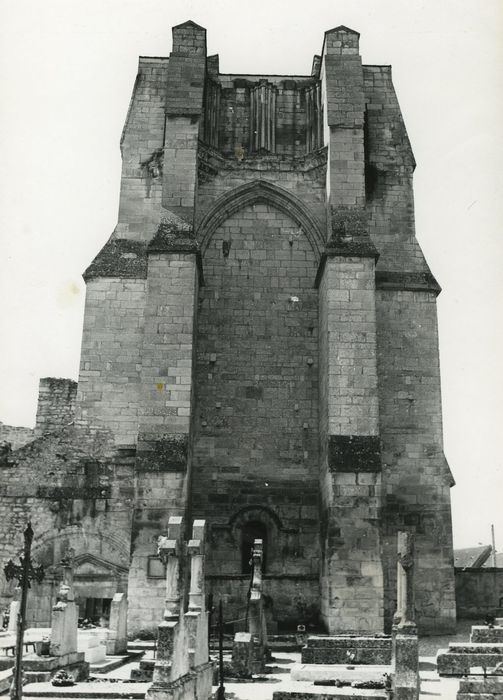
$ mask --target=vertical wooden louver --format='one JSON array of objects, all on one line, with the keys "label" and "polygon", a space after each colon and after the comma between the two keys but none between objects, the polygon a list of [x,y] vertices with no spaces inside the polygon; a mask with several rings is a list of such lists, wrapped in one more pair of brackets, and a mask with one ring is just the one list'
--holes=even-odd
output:
[{"label": "vertical wooden louver", "polygon": [[276,145],[276,87],[266,81],[262,81],[250,90],[250,141],[251,151],[257,153],[265,151],[274,154]]},{"label": "vertical wooden louver", "polygon": [[305,89],[306,119],[306,152],[311,152],[319,148],[323,145],[323,119],[321,101],[321,85],[319,82]]},{"label": "vertical wooden louver", "polygon": [[215,148],[219,148],[219,121],[220,99],[220,84],[207,77],[205,87],[205,105],[203,129],[204,130],[203,139],[207,144]]}]

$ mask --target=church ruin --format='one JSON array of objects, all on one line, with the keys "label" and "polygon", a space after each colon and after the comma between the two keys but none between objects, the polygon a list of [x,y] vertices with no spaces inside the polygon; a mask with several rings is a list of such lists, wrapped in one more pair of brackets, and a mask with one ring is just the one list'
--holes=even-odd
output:
[{"label": "church ruin", "polygon": [[[207,520],[206,590],[224,601],[228,617],[241,617],[250,576],[250,550],[255,538],[263,541],[264,592],[270,599],[272,619],[283,629],[322,624],[330,633],[389,632],[396,599],[396,542],[398,530],[415,532],[417,622],[421,632],[453,631],[455,611],[450,495],[453,480],[443,452],[436,299],[440,290],[415,237],[412,181],[415,162],[392,83],[390,66],[362,65],[358,33],[343,26],[327,31],[309,74],[301,75],[220,74],[218,56],[207,56],[205,29],[190,21],[174,27],[170,58],[141,58],[121,141],[123,165],[118,223],[111,237],[84,273],[87,289],[79,381],[42,379],[36,429],[0,451],[0,560],[16,556],[28,517],[36,533],[32,554],[47,567],[46,579],[32,594],[31,624],[47,625],[58,584],[57,564],[69,546],[74,550],[74,584],[81,617],[106,619],[114,594],[127,591],[130,634],[156,629],[164,602],[165,577],[156,544],[173,515]],[[14,592],[2,582],[2,604],[8,603]]]}]

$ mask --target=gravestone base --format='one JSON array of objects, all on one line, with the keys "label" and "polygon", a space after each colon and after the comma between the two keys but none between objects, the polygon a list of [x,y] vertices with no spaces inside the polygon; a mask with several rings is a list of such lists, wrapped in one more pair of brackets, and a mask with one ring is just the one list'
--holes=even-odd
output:
[{"label": "gravestone base", "polygon": [[235,634],[232,650],[232,674],[239,678],[248,678],[252,676],[253,654],[252,641],[251,634],[247,632],[239,632]]},{"label": "gravestone base", "polygon": [[417,630],[414,624],[408,628],[403,629],[397,628],[394,630],[392,640],[392,660],[393,694],[394,700],[417,700],[419,696],[419,666],[418,662],[419,656]]},{"label": "gravestone base", "polygon": [[492,627],[486,626],[472,626],[471,630],[470,641],[472,643],[490,643],[503,644],[503,626],[496,625]]},{"label": "gravestone base", "polygon": [[503,700],[503,679],[495,678],[488,678],[486,679],[461,679],[460,686],[456,698],[459,700],[486,700],[492,699],[497,700]]},{"label": "gravestone base", "polygon": [[439,650],[436,659],[438,675],[445,676],[451,675],[454,676],[469,675],[471,668],[492,668],[503,661],[503,645],[487,644],[459,643],[451,643],[448,649]]},{"label": "gravestone base", "polygon": [[336,635],[332,636],[312,636],[307,639],[307,644],[302,648],[301,655],[302,664],[347,664],[356,665],[360,664],[387,665],[391,664],[391,637],[386,635],[367,636],[351,635]]},{"label": "gravestone base", "polygon": [[72,676],[76,682],[86,680],[89,676],[89,668],[90,664],[85,660],[85,656],[83,652],[72,652],[59,656],[44,656],[28,655],[23,657],[23,672],[24,676],[28,682],[42,682],[49,681],[58,671],[63,670]]},{"label": "gravestone base", "polygon": [[130,675],[130,679],[139,682],[151,682],[153,678],[154,667],[155,663],[155,659],[144,659],[140,660],[139,667],[138,669],[132,669]]}]

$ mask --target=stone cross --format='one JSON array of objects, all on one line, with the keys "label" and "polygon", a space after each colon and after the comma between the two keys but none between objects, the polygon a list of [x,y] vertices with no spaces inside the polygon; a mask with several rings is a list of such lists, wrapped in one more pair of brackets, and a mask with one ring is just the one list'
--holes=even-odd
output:
[{"label": "stone cross", "polygon": [[263,548],[263,541],[260,539],[255,539],[252,552],[253,575],[250,593],[250,599],[251,613],[249,623],[249,630],[253,637],[261,641],[262,635],[261,612],[260,607],[262,592],[262,570]]},{"label": "stone cross", "polygon": [[63,570],[63,577],[58,594],[59,599],[52,609],[50,652],[51,656],[62,656],[73,653],[77,651],[78,626],[78,609],[75,603],[73,584],[73,550],[69,549],[60,562]]},{"label": "stone cross", "polygon": [[204,560],[205,536],[205,520],[194,520],[193,526],[192,539],[189,540],[187,550],[191,559],[191,572],[189,598],[189,610],[196,612],[205,612]]},{"label": "stone cross", "polygon": [[170,516],[168,523],[168,535],[158,537],[158,555],[162,562],[166,567],[166,592],[164,618],[167,621],[171,620],[175,621],[179,619],[181,604],[180,561],[181,551],[181,546],[183,519],[181,516]]},{"label": "stone cross", "polygon": [[399,531],[397,538],[397,608],[394,620],[394,624],[400,627],[415,627],[414,577],[414,535],[409,532],[405,532]]},{"label": "stone cross", "polygon": [[75,598],[74,593],[73,568],[74,560],[74,552],[73,548],[68,548],[64,554],[60,562],[63,572],[63,577],[59,591],[59,599],[63,602],[73,602]]}]

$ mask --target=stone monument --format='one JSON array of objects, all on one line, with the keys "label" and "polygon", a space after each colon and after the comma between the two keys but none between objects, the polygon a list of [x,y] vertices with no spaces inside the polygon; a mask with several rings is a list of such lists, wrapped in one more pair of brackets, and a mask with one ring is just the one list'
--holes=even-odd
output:
[{"label": "stone monument", "polygon": [[252,580],[250,589],[248,619],[248,632],[236,632],[233,644],[232,663],[235,674],[241,677],[245,677],[264,672],[268,652],[267,645],[267,629],[262,590],[263,543],[262,539],[255,539],[252,551]]},{"label": "stone monument", "polygon": [[[166,595],[164,617],[158,628],[157,658],[154,666],[153,681],[146,694],[146,700],[206,700],[211,696],[212,673],[212,663],[209,659],[207,640],[208,613],[205,608],[204,591],[204,542],[205,520],[194,520],[192,538],[185,548],[183,537],[183,519],[178,516],[169,518],[168,535],[159,537],[158,548],[159,557],[166,567]],[[187,583],[189,579],[184,570],[188,558],[190,558],[190,600],[188,612],[184,612],[187,599]]]},{"label": "stone monument", "polygon": [[124,593],[116,593],[113,597],[110,611],[109,628],[106,643],[106,651],[107,655],[121,655],[127,653],[127,595]]},{"label": "stone monument", "polygon": [[399,531],[397,535],[397,604],[392,633],[392,665],[391,663],[393,690],[395,700],[418,700],[419,694],[418,639],[415,618],[414,589],[414,537],[412,533]]},{"label": "stone monument", "polygon": [[58,600],[52,609],[52,614],[49,655],[31,655],[24,658],[23,664],[26,675],[34,680],[41,681],[49,680],[56,672],[63,669],[73,676],[75,680],[85,680],[89,674],[89,664],[85,659],[85,653],[78,650],[78,608],[75,602],[73,583],[73,550],[69,550],[61,561],[63,576],[58,595]]}]

